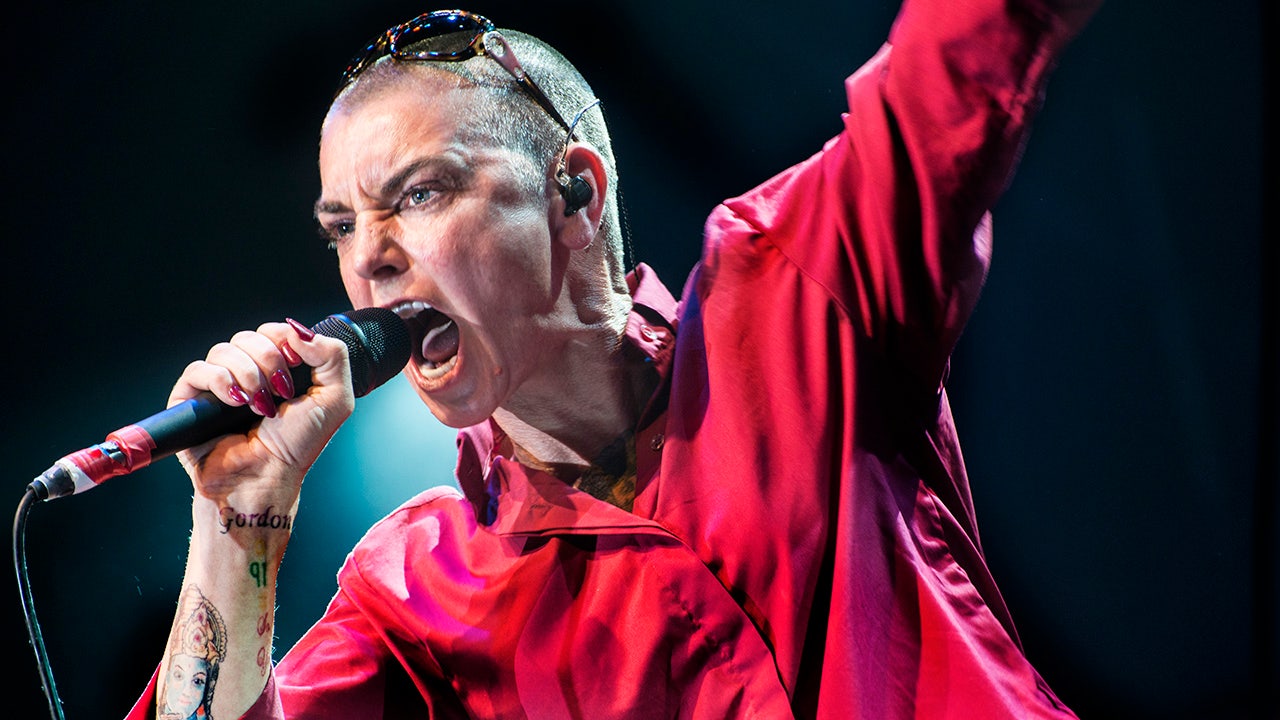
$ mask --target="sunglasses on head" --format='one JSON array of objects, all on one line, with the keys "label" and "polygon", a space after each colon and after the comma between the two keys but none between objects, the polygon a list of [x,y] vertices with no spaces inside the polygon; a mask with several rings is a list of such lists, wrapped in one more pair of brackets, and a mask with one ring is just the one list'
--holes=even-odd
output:
[{"label": "sunglasses on head", "polygon": [[[526,73],[506,41],[490,20],[480,15],[460,10],[445,10],[426,13],[389,29],[371,41],[343,72],[339,92],[384,55],[399,61],[463,61],[481,54],[492,58],[516,80],[520,88],[536,102],[565,130],[572,133],[572,127],[556,109],[547,96]],[[415,44],[427,40],[434,40],[431,50],[408,50]]]}]

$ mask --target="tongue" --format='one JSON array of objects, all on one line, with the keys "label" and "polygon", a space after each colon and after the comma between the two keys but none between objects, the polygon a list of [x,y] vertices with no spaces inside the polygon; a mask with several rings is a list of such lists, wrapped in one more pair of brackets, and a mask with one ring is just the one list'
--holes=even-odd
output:
[{"label": "tongue", "polygon": [[456,324],[450,320],[433,328],[424,335],[421,350],[424,359],[437,365],[446,362],[458,352],[459,338]]}]

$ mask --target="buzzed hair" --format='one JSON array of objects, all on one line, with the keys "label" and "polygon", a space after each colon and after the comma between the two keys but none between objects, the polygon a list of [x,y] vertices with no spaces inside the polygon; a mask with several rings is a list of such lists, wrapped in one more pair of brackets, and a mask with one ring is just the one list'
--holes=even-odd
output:
[{"label": "buzzed hair", "polygon": [[[335,100],[358,99],[406,75],[422,73],[424,67],[438,77],[442,74],[456,77],[458,88],[486,92],[491,101],[480,101],[469,107],[471,117],[464,130],[529,157],[536,168],[554,170],[567,141],[567,131],[519,86],[516,80],[492,58],[477,56],[464,61],[396,61],[387,56],[380,59],[339,92]],[[584,113],[574,129],[575,138],[592,146],[604,160],[608,183],[600,230],[609,250],[610,270],[615,284],[621,283],[626,271],[617,195],[618,176],[609,131],[595,94],[583,76],[560,52],[541,40],[518,30],[500,30],[527,73],[541,88],[564,119],[571,124],[580,112]],[[436,40],[430,39],[408,46],[411,51],[430,49]],[[546,175],[530,178],[531,190],[542,191]]]}]

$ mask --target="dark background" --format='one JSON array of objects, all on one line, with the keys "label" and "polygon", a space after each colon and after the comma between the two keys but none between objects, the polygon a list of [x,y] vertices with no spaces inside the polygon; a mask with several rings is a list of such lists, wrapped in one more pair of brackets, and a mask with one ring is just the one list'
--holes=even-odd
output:
[{"label": "dark background", "polygon": [[[1277,318],[1275,227],[1276,157],[1264,59],[1276,40],[1275,3],[1169,1],[1107,5],[1064,56],[1016,180],[996,209],[996,252],[989,285],[953,362],[952,398],[963,439],[985,545],[1032,661],[1083,718],[1275,718],[1276,709]],[[8,493],[15,509],[27,483],[60,457],[160,408],[184,364],[236,330],[290,315],[310,324],[346,306],[332,258],[312,229],[317,130],[336,77],[352,53],[374,32],[431,8],[408,2],[330,2],[264,7],[249,3],[50,3],[6,12],[2,127],[7,347],[1,395]],[[873,53],[886,35],[898,3],[626,2],[609,5],[486,1],[468,7],[548,39],[582,67],[611,119],[637,252],[677,289],[696,256],[702,221],[712,206],[806,157],[839,130],[843,77]],[[68,719],[123,716],[159,660],[179,587],[189,525],[190,484],[170,458],[96,491],[33,507],[24,535],[37,612]],[[279,602],[279,646],[286,647],[315,619],[332,592],[334,571],[366,526],[423,486],[451,480],[452,440],[396,381],[366,398],[309,479],[297,531],[286,558]],[[12,572],[3,585],[4,717],[48,717]],[[406,452],[354,452],[374,434]]]}]

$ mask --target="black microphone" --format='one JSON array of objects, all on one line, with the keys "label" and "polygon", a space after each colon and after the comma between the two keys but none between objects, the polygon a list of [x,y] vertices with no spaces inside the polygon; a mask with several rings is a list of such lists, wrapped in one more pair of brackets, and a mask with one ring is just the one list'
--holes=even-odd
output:
[{"label": "black microphone", "polygon": [[[130,473],[177,452],[227,434],[247,432],[262,419],[247,406],[228,406],[210,392],[206,392],[133,424],[126,426],[108,435],[105,441],[63,457],[29,484],[27,489],[43,500],[84,492],[115,476]],[[405,322],[393,312],[384,308],[370,307],[331,315],[312,328],[315,333],[342,340],[348,347],[354,395],[361,397],[394,377],[407,363],[411,354],[409,333]],[[291,369],[296,392],[301,393],[311,386],[311,367],[302,365]]]}]

